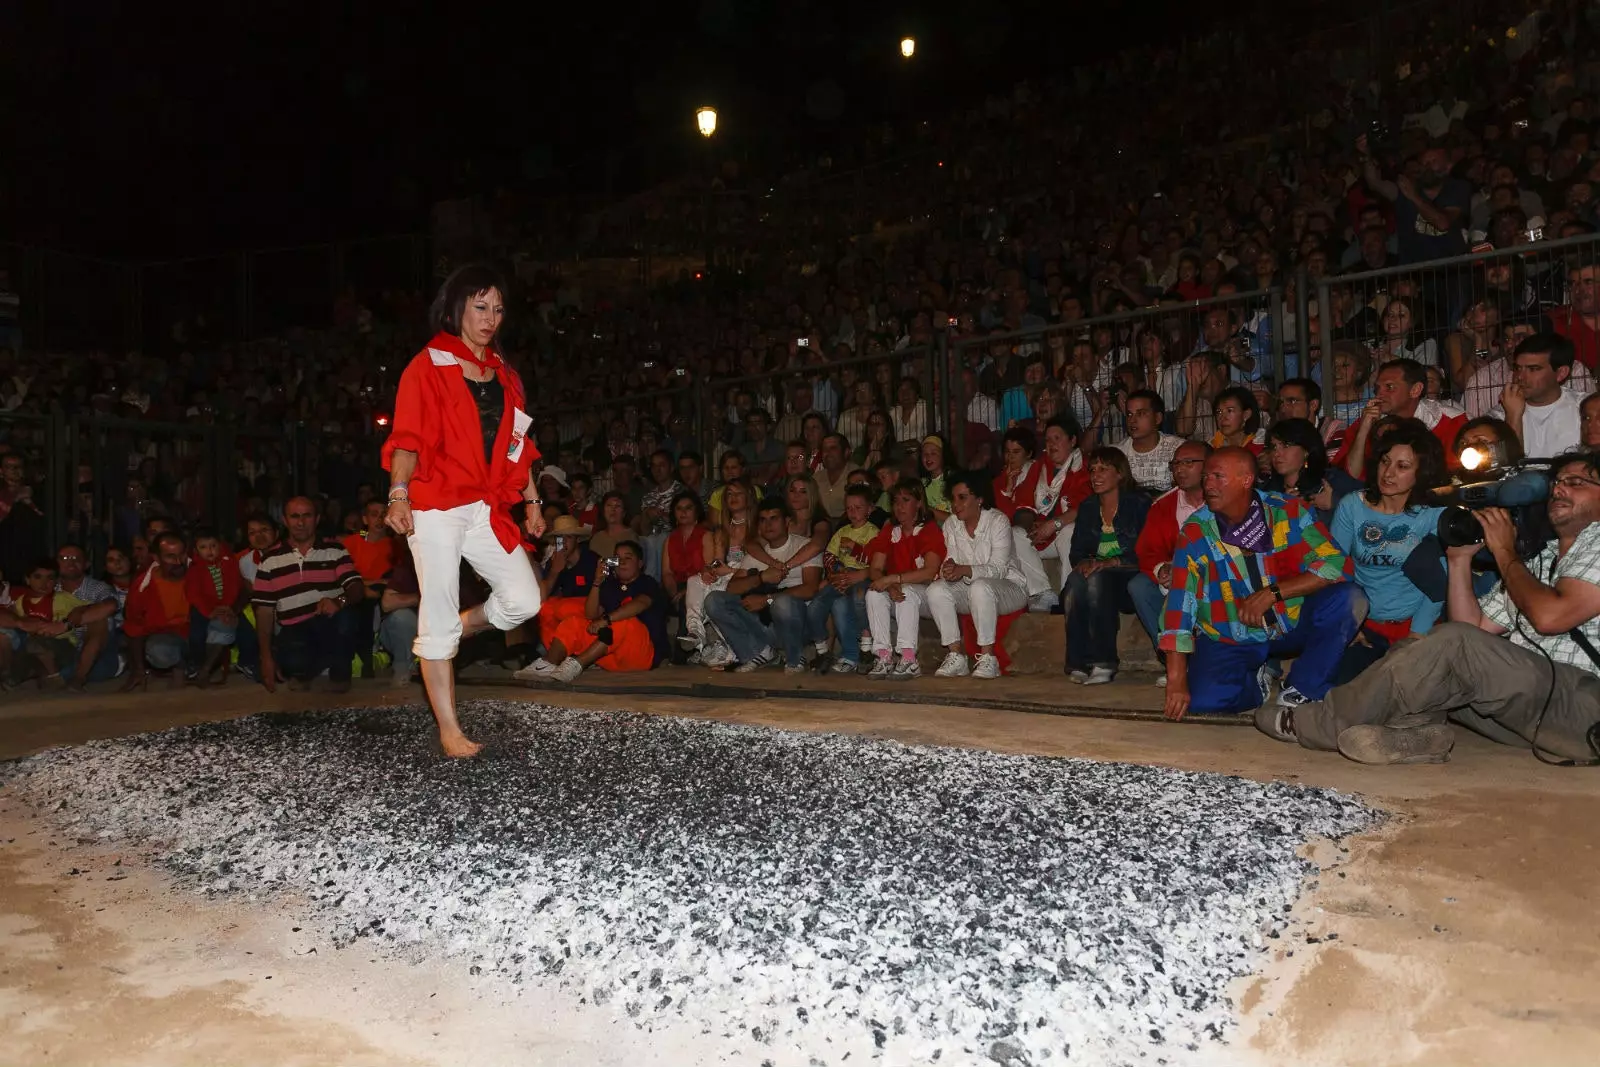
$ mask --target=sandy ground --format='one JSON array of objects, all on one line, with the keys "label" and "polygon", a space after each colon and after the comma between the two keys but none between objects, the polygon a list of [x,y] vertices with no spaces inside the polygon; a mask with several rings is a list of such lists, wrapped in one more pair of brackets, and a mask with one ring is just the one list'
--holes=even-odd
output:
[{"label": "sandy ground", "polygon": [[[1590,1064],[1600,1049],[1600,937],[1595,920],[1600,893],[1600,832],[1594,828],[1600,771],[1540,766],[1531,756],[1464,736],[1451,763],[1440,767],[1368,768],[1273,742],[1252,731],[906,705],[784,700],[728,701],[562,694],[561,703],[713,717],[789,728],[860,732],[915,742],[1135,762],[1303,782],[1356,792],[1397,815],[1387,828],[1351,843],[1347,855],[1324,843],[1315,854],[1327,867],[1296,908],[1302,925],[1284,938],[1263,974],[1239,983],[1240,1029],[1215,1062],[1241,1064]],[[292,901],[206,900],[177,894],[138,857],[61,839],[0,795],[0,1018],[7,1062],[125,1065],[249,1064],[630,1064],[707,1062],[706,1048],[614,1026],[605,1014],[534,990],[511,995],[453,965],[377,958],[365,948],[315,952]],[[59,745],[266,710],[330,706],[325,695],[267,695],[237,685],[223,693],[190,691],[35,700],[0,705],[0,759]],[[376,684],[362,683],[340,703],[377,704],[399,699]],[[463,697],[516,697],[526,690],[472,689]]]}]

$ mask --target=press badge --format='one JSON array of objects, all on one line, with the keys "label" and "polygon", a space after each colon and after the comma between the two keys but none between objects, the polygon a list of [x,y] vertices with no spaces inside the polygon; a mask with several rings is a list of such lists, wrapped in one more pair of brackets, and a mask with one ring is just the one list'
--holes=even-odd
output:
[{"label": "press badge", "polygon": [[520,459],[526,444],[526,437],[531,421],[531,416],[518,408],[513,408],[513,428],[508,444],[507,459],[514,464]]}]

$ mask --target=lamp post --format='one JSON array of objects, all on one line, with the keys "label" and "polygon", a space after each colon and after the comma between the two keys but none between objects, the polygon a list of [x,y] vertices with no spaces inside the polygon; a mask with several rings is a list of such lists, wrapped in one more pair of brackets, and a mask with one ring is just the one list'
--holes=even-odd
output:
[{"label": "lamp post", "polygon": [[713,233],[712,218],[715,169],[710,144],[717,127],[717,111],[708,104],[696,110],[696,124],[705,146],[707,172],[702,217],[704,269],[708,275],[712,269],[713,251]]},{"label": "lamp post", "polygon": [[903,58],[909,60],[914,56],[916,48],[916,41],[914,37],[907,36],[902,39],[900,43],[900,51]]}]

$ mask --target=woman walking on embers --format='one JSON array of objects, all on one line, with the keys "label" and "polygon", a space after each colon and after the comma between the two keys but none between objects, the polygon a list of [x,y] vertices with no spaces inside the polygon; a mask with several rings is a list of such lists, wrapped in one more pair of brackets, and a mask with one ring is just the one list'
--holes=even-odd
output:
[{"label": "woman walking on embers", "polygon": [[[492,346],[504,314],[504,285],[493,268],[477,264],[461,267],[444,282],[429,313],[435,336],[410,362],[401,376],[390,435],[382,455],[391,477],[386,520],[392,530],[409,538],[420,594],[415,652],[446,756],[470,757],[482,748],[464,735],[456,717],[453,661],[462,638],[490,627],[508,631],[538,613],[541,593],[510,509],[521,499],[527,502],[526,530],[536,539],[544,532],[541,502],[529,469],[539,454],[531,439],[522,382]],[[459,565],[463,557],[493,590],[486,603],[466,611],[459,610]]]}]

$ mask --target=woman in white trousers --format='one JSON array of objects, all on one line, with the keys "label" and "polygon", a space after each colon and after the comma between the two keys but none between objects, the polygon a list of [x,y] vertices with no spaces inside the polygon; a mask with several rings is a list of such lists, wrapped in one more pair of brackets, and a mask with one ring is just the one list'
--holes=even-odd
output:
[{"label": "woman in white trousers", "polygon": [[1012,518],[1013,546],[1029,597],[1031,611],[1049,611],[1059,603],[1059,586],[1049,580],[1043,560],[1061,559],[1064,583],[1077,509],[1089,495],[1088,471],[1078,444],[1080,433],[1076,419],[1069,414],[1055,416],[1045,425],[1042,466],[1031,503],[1020,506]]},{"label": "woman in white trousers", "polygon": [[868,546],[870,586],[864,598],[874,658],[868,678],[908,680],[920,675],[917,653],[920,618],[928,615],[926,585],[936,577],[945,552],[943,534],[927,513],[923,484],[916,478],[902,478],[890,489],[892,519]]},{"label": "woman in white trousers", "polygon": [[[504,284],[492,268],[475,263],[458,269],[443,283],[430,312],[436,335],[411,361],[401,376],[391,432],[382,454],[391,479],[385,522],[397,533],[408,537],[419,584],[418,628],[414,647],[446,756],[470,757],[482,748],[463,734],[456,713],[452,662],[462,637],[490,627],[508,631],[537,614],[542,598],[510,508],[520,499],[527,501],[526,531],[538,538],[545,526],[531,467],[539,452],[528,437],[530,420],[520,378],[491,346],[504,315]],[[464,558],[493,590],[486,603],[464,612],[459,609],[459,564]]]},{"label": "woman in white trousers", "polygon": [[[964,473],[952,477],[948,482],[952,513],[943,530],[947,553],[938,578],[928,589],[928,607],[948,654],[935,674],[940,677],[970,676],[987,679],[1000,677],[1000,665],[994,653],[998,617],[1022,610],[1029,604],[1024,578],[1015,556],[1010,523],[1002,512],[984,507],[981,483],[976,477]],[[980,652],[971,666],[962,648],[959,614],[971,614]]]}]

